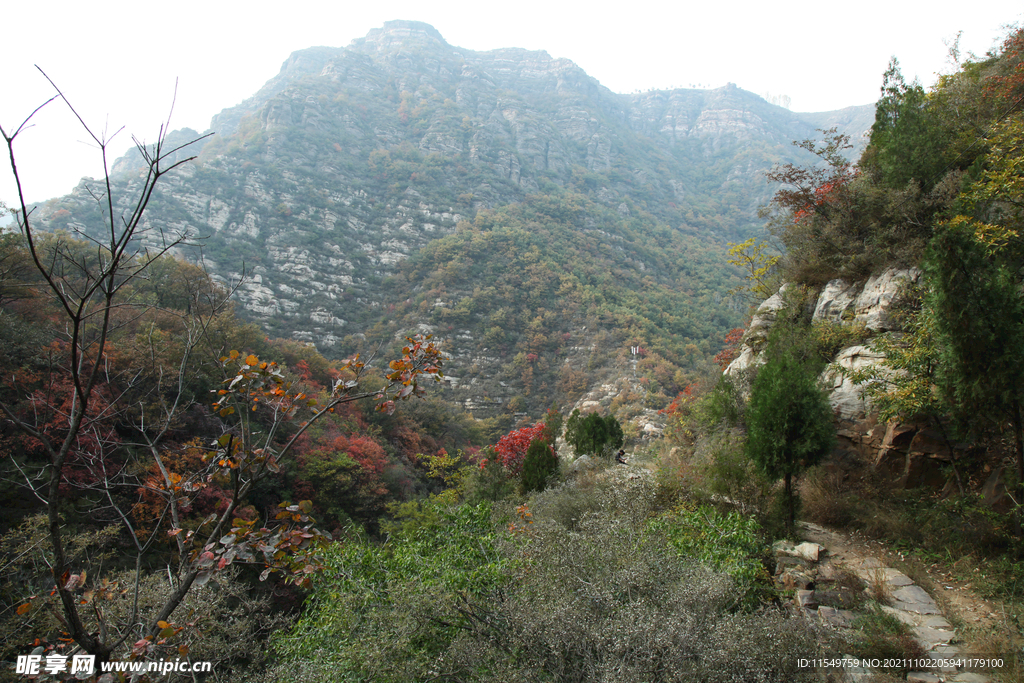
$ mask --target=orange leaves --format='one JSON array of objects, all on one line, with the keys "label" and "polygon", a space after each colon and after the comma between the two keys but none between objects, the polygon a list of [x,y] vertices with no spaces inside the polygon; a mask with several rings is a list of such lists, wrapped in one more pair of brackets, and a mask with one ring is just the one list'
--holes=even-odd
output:
[{"label": "orange leaves", "polygon": [[395,401],[405,399],[411,396],[422,396],[424,392],[418,381],[421,375],[429,376],[435,381],[440,381],[443,377],[442,369],[444,361],[443,353],[431,340],[431,335],[418,335],[405,338],[410,343],[402,349],[403,357],[389,362],[388,367],[392,370],[384,376],[389,382],[389,386],[379,393],[377,410],[391,415],[395,409]]},{"label": "orange leaves", "polygon": [[314,521],[310,515],[313,508],[311,501],[305,500],[297,504],[281,503],[274,524],[258,529],[255,521],[236,518],[230,531],[216,542],[208,544],[193,559],[195,569],[199,571],[195,580],[198,585],[207,583],[215,572],[224,570],[236,560],[252,563],[262,562],[265,568],[260,577],[264,581],[270,573],[281,572],[289,582],[299,585],[308,585],[310,575],[320,569],[317,553],[322,545],[331,540],[330,535],[316,530],[313,526]]},{"label": "orange leaves", "polygon": [[532,515],[526,503],[517,507],[516,512],[519,518],[518,522],[514,521],[510,523],[508,529],[510,533],[517,534],[525,534],[533,523]]}]

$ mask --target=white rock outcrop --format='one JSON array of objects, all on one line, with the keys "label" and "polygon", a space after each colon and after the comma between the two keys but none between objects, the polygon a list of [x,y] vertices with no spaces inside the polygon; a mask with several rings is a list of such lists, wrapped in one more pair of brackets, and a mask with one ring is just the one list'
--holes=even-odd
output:
[{"label": "white rock outcrop", "polygon": [[[915,267],[908,268],[890,267],[859,284],[837,279],[826,284],[816,296],[812,320],[863,325],[864,329],[876,333],[891,331],[894,327],[890,307],[906,284],[916,282],[922,273]],[[784,295],[790,285],[786,284],[774,295],[763,302],[753,317],[744,338],[739,355],[725,370],[725,375],[734,376],[761,363],[761,349],[781,309],[785,306]],[[865,418],[871,408],[862,396],[862,388],[840,373],[827,369],[821,377],[825,385],[831,387],[830,401],[839,416],[849,421]],[[834,361],[844,369],[858,370],[881,362],[882,356],[865,345],[856,345],[841,349]]]},{"label": "white rock outcrop", "polygon": [[[829,401],[834,410],[843,418],[853,420],[863,418],[870,410],[870,405],[863,395],[863,387],[855,383],[842,373],[826,370],[822,377],[827,386],[831,387]],[[841,350],[835,362],[845,370],[861,370],[880,363],[885,356],[863,345],[857,345]]]}]

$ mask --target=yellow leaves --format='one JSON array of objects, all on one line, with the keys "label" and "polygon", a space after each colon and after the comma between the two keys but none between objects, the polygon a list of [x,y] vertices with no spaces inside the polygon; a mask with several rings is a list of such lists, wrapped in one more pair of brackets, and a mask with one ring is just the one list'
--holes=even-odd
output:
[{"label": "yellow leaves", "polygon": [[779,256],[771,256],[765,253],[769,245],[752,238],[739,243],[730,243],[729,253],[733,258],[728,259],[729,263],[740,268],[746,272],[747,285],[735,288],[731,293],[748,291],[760,298],[767,298],[773,295],[777,286],[774,276],[778,268]]},{"label": "yellow leaves", "polygon": [[245,361],[247,365],[251,367],[255,367],[259,364],[259,360],[257,356],[251,354],[246,357]]}]

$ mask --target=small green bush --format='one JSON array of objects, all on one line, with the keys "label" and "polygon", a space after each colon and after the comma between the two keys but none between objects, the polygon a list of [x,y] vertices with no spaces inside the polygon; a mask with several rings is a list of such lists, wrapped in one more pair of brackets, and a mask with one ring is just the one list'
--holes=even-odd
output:
[{"label": "small green bush", "polygon": [[572,413],[566,422],[566,427],[564,437],[567,443],[573,447],[577,455],[588,454],[599,454],[608,449],[614,450],[620,448],[624,441],[624,434],[621,426],[616,418],[611,415],[603,417],[596,413],[589,413],[584,417],[577,408]]},{"label": "small green bush", "polygon": [[775,592],[764,562],[768,556],[768,549],[760,534],[760,527],[756,521],[735,511],[724,513],[709,505],[684,504],[650,523],[650,530],[665,533],[669,546],[681,557],[704,564],[717,571],[729,574],[737,583],[736,603],[751,608],[775,598]]},{"label": "small green bush", "polygon": [[522,492],[541,491],[546,487],[550,478],[558,472],[559,464],[553,448],[548,442],[541,439],[535,439],[529,446],[523,462],[520,485]]}]

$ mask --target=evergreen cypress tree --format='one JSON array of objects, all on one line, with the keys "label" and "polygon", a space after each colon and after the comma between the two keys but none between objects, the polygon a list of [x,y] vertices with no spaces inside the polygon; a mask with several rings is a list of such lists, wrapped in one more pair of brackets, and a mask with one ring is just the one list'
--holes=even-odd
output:
[{"label": "evergreen cypress tree", "polygon": [[939,349],[938,382],[953,405],[961,427],[969,431],[979,431],[990,421],[1009,423],[1013,431],[1017,463],[1018,495],[1024,496],[1024,417],[1021,406],[1024,390],[1024,298],[1014,271],[1018,266],[1011,256],[1008,264],[987,253],[985,246],[978,242],[972,230],[946,224],[938,229],[930,245],[924,267],[928,288],[926,305],[930,308]]},{"label": "evergreen cypress tree", "polygon": [[825,393],[818,385],[816,364],[802,357],[798,345],[777,334],[771,341],[767,352],[768,362],[760,370],[752,385],[750,401],[746,413],[748,436],[745,452],[764,474],[773,479],[784,478],[785,484],[784,493],[788,510],[788,526],[791,531],[795,520],[795,495],[791,481],[807,468],[817,463],[832,450],[836,438],[832,411]]},{"label": "evergreen cypress tree", "polygon": [[553,448],[546,440],[536,439],[530,443],[523,464],[521,476],[521,488],[524,493],[543,490],[546,486],[549,479],[558,469],[558,461]]}]

